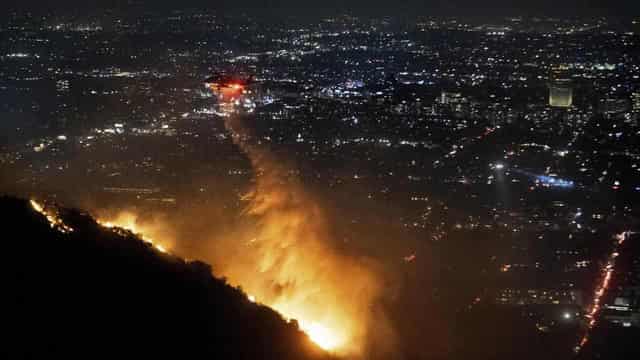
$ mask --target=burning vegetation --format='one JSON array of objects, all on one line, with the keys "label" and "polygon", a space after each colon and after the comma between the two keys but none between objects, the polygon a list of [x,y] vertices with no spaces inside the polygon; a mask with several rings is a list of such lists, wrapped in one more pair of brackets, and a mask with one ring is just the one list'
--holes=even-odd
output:
[{"label": "burning vegetation", "polygon": [[53,208],[49,208],[45,206],[45,204],[41,203],[34,199],[31,199],[30,202],[32,209],[44,216],[47,220],[52,228],[57,230],[62,233],[68,233],[73,232],[73,228],[64,223],[58,214],[57,209]]},{"label": "burning vegetation", "polygon": [[[241,287],[248,294],[248,300],[269,306],[279,312],[287,321],[295,323],[320,347],[340,356],[360,357],[375,343],[376,352],[382,354],[390,350],[393,339],[391,328],[378,306],[382,289],[382,277],[375,263],[369,259],[349,254],[337,248],[337,243],[331,238],[330,227],[321,208],[281,159],[277,159],[254,138],[250,130],[244,126],[242,117],[229,106],[241,96],[247,83],[224,77],[208,79],[205,84],[218,98],[225,127],[232,137],[233,141],[248,158],[253,169],[254,181],[251,189],[242,199],[246,204],[239,220],[228,228],[223,236],[217,236],[210,225],[208,230],[213,234],[207,239],[211,246],[198,246],[209,250],[194,253],[187,243],[189,237],[170,227],[177,222],[150,220],[133,210],[128,210],[114,215],[99,209],[101,225],[110,228],[122,228],[137,234],[162,252],[169,251],[211,262],[219,275],[225,276],[231,284]],[[204,210],[201,215],[210,216],[211,212]]]},{"label": "burning vegetation", "polygon": [[114,229],[123,229],[131,232],[139,236],[144,241],[150,244],[159,251],[163,253],[168,253],[167,245],[167,240],[160,242],[156,240],[155,233],[158,233],[157,227],[137,221],[137,217],[134,213],[128,212],[122,212],[112,219],[107,221],[98,219],[99,224],[107,228]]},{"label": "burning vegetation", "polygon": [[[252,143],[252,136],[243,126],[241,117],[227,117],[225,125],[236,143],[249,158],[255,173],[255,184],[251,192],[243,198],[247,203],[244,213],[246,224],[239,229],[229,244],[233,255],[227,258],[222,271],[234,283],[239,284],[258,300],[272,307],[288,318],[296,319],[303,330],[319,345],[338,354],[361,354],[365,347],[373,323],[375,303],[381,292],[381,281],[374,265],[366,259],[345,255],[336,250],[330,237],[329,228],[322,211],[311,195],[306,192],[296,178],[290,176],[286,167],[258,144]],[[382,316],[376,316],[377,327],[389,331]]]},{"label": "burning vegetation", "polygon": [[162,251],[169,249],[179,255],[188,254],[212,263],[217,273],[227,278],[230,283],[243,289],[248,294],[248,300],[269,306],[291,322],[295,322],[317,345],[337,355],[360,357],[374,341],[378,353],[390,350],[393,339],[391,327],[377,306],[381,292],[382,278],[375,263],[370,259],[346,254],[336,248],[337,243],[331,239],[330,228],[321,208],[295,177],[291,176],[286,166],[258,144],[251,142],[252,136],[243,126],[241,117],[235,116],[225,117],[225,125],[236,143],[250,160],[255,174],[253,188],[243,198],[245,206],[240,219],[224,236],[211,236],[212,250],[197,255],[185,249],[185,244],[167,223],[137,215],[135,210],[127,210],[114,215],[101,211],[100,222],[105,227],[118,227],[132,231]]},{"label": "burning vegetation", "polygon": [[312,343],[293,323],[286,321],[274,310],[248,300],[246,294],[221,279],[214,277],[210,266],[200,261],[185,261],[175,256],[162,254],[157,248],[124,229],[101,226],[86,214],[75,210],[59,208],[49,203],[0,197],[0,209],[7,234],[7,257],[2,266],[6,287],[4,323],[11,331],[1,353],[7,358],[86,358],[116,358],[124,355],[136,358],[198,358],[304,360],[335,358]]}]

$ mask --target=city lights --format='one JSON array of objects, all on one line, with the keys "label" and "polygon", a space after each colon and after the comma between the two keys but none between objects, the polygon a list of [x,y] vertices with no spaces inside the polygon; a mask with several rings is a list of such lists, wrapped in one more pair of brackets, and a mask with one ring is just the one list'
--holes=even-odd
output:
[{"label": "city lights", "polygon": [[[617,359],[616,349],[632,350],[632,334],[640,328],[640,263],[636,228],[640,222],[640,68],[638,3],[606,4],[595,12],[588,6],[533,3],[467,4],[443,17],[419,5],[372,2],[343,11],[316,11],[317,6],[256,8],[260,10],[224,11],[214,2],[202,7],[141,1],[108,3],[91,11],[50,4],[31,9],[33,1],[8,6],[0,23],[0,92],[3,120],[0,148],[0,185],[3,196],[30,199],[26,207],[35,229],[72,245],[89,232],[130,241],[146,262],[182,264],[196,274],[182,273],[175,282],[210,273],[232,287],[234,303],[223,314],[247,310],[267,320],[214,325],[260,336],[263,325],[293,333],[308,351],[341,359],[455,359],[491,353],[495,360],[567,357]],[[287,360],[268,351],[281,351],[302,360],[297,347],[234,336],[244,349]],[[196,320],[173,316],[188,305],[157,308],[148,319],[185,319],[184,335]],[[167,338],[199,356],[201,343],[167,330]],[[208,307],[218,303],[186,287],[175,295]],[[494,320],[510,326],[493,326],[489,335],[480,333]],[[66,260],[79,276],[83,267]],[[31,345],[44,344],[36,331]],[[84,266],[81,245],[75,259]],[[84,310],[83,316],[92,320],[94,309]],[[130,290],[113,296],[126,300]],[[204,356],[234,358],[213,352]],[[613,17],[614,9],[629,16]]]}]

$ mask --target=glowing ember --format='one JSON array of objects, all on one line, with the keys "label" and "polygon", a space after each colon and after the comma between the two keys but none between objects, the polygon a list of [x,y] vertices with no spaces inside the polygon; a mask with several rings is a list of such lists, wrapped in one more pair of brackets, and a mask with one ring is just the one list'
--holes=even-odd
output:
[{"label": "glowing ember", "polygon": [[154,245],[155,248],[159,251],[163,253],[168,253],[168,252],[163,246],[158,244],[159,245]]},{"label": "glowing ember", "polygon": [[32,199],[31,201],[30,199],[30,203],[33,209],[38,212],[42,214],[44,214],[44,210],[43,206],[36,201]]},{"label": "glowing ember", "polygon": [[210,90],[219,97],[219,99],[225,102],[231,102],[239,98],[245,91],[245,86],[240,83],[228,83],[224,82],[222,83],[211,83],[207,84]]},{"label": "glowing ember", "polygon": [[97,220],[98,224],[106,228],[112,229],[117,228],[132,232],[145,242],[150,244],[157,250],[162,253],[169,253],[167,247],[159,242],[154,240],[149,234],[151,231],[146,226],[142,225],[137,221],[137,217],[130,213],[124,212],[115,217],[112,221]]},{"label": "glowing ember", "polygon": [[73,232],[73,228],[65,224],[58,216],[57,211],[45,208],[45,206],[39,203],[35,200],[31,198],[30,204],[33,209],[45,217],[49,223],[51,227],[57,230],[62,233],[66,233]]},{"label": "glowing ember", "polygon": [[[305,321],[304,319],[314,318],[311,316],[303,316],[306,310],[301,307],[294,309],[291,303],[282,303],[271,306],[273,309],[279,312],[288,320],[296,319],[300,329],[308,335],[309,339],[325,350],[334,350],[342,345],[346,342],[346,337],[325,324],[315,321]],[[161,245],[154,242],[146,231],[146,227],[139,224],[135,216],[130,213],[122,213],[110,221],[99,220],[98,223],[105,228],[126,230],[135,234],[144,241],[153,245],[159,252],[168,253],[168,250]],[[247,299],[252,302],[257,302],[255,295],[247,295]]]},{"label": "glowing ember", "polygon": [[344,254],[335,247],[328,222],[315,198],[305,190],[303,184],[291,175],[291,170],[282,159],[274,157],[272,153],[255,139],[250,130],[244,127],[243,118],[230,112],[224,123],[234,142],[243,151],[250,161],[255,174],[255,182],[250,192],[243,199],[246,203],[242,225],[234,235],[220,239],[216,246],[233,255],[214,259],[214,264],[231,283],[238,284],[255,296],[264,304],[276,310],[287,319],[295,319],[302,330],[320,347],[342,356],[361,356],[371,336],[369,332],[374,328],[385,337],[379,337],[376,346],[379,351],[389,351],[394,340],[392,332],[384,317],[373,315],[373,305],[383,290],[377,267],[366,259]]},{"label": "glowing ember", "polygon": [[[256,290],[260,290],[266,304],[282,314],[289,321],[296,320],[300,329],[305,332],[311,341],[327,351],[353,352],[353,342],[358,340],[355,336],[361,335],[364,324],[359,324],[357,319],[363,319],[364,315],[352,312],[367,306],[355,306],[362,304],[362,300],[350,304],[344,301],[354,301],[346,290],[352,289],[356,294],[360,292],[349,285],[344,288],[340,287],[341,282],[332,280],[319,286],[315,283],[308,283],[306,288],[298,288],[295,293],[284,296],[275,296],[262,286],[272,280],[268,277],[255,283],[248,281],[242,275],[240,283]],[[97,220],[99,225],[117,232],[123,230],[130,231],[162,253],[169,253],[168,249],[163,245],[152,240],[150,233],[157,234],[152,227],[139,221],[136,216],[128,212],[124,212],[109,220]],[[30,204],[33,209],[44,216],[52,227],[63,233],[74,231],[59,218],[55,209],[48,208],[35,200],[31,200]],[[327,281],[327,279],[317,278],[316,272],[324,273],[322,268],[312,269],[303,267],[295,268],[299,270],[288,273],[293,279],[304,280],[301,274],[307,276],[310,271],[315,275],[308,280],[316,280]],[[360,275],[359,271],[364,271],[356,266],[351,270],[342,263],[341,267],[348,270],[362,281],[369,281],[367,272]],[[302,265],[309,260],[303,256],[288,259],[292,264]],[[314,243],[318,251],[328,254],[328,250],[322,250],[320,244]],[[249,301],[256,302],[256,295],[246,295]],[[345,312],[343,304],[352,308],[350,313]],[[265,257],[260,260],[263,266],[269,258]],[[294,231],[293,235],[299,236],[298,231]],[[339,260],[334,260],[334,264],[339,264]],[[280,276],[288,274],[283,272]]]},{"label": "glowing ember", "polygon": [[[345,339],[336,332],[321,323],[315,322],[306,322],[302,320],[290,318],[285,316],[285,319],[289,322],[293,320],[297,321],[299,329],[306,333],[310,340],[325,350],[330,351],[334,350],[344,344]],[[253,303],[257,302],[256,297],[252,295],[247,295],[247,299]],[[275,310],[282,314],[284,312],[274,307]]]},{"label": "glowing ember", "polygon": [[408,255],[404,257],[403,258],[404,261],[408,263],[411,262],[412,262],[416,259],[416,255],[415,254],[411,254],[409,255]]},{"label": "glowing ember", "polygon": [[300,323],[301,329],[308,335],[311,340],[322,348],[326,350],[332,350],[339,346],[342,341],[329,329],[321,324],[313,322],[311,324],[305,325],[304,323]]},{"label": "glowing ember", "polygon": [[[375,309],[383,290],[382,277],[377,264],[367,258],[344,253],[337,246],[327,219],[315,198],[304,190],[304,186],[292,173],[282,160],[275,157],[243,127],[242,117],[236,116],[235,108],[244,92],[244,85],[209,83],[218,98],[221,111],[218,115],[224,118],[224,124],[235,144],[239,146],[251,162],[256,177],[251,192],[242,199],[247,202],[237,227],[219,237],[215,237],[215,251],[202,251],[195,256],[212,264],[220,276],[227,278],[229,282],[245,289],[248,301],[261,303],[272,308],[290,321],[296,321],[300,329],[318,346],[340,356],[361,357],[374,337],[376,349],[380,353],[391,352],[395,338],[388,320]],[[166,245],[166,226],[160,231],[137,221],[136,215],[104,218],[103,226],[115,226],[130,230],[158,247],[157,240]],[[184,251],[193,256],[191,249],[176,247],[177,252]],[[415,254],[409,254],[404,261],[415,262]]]}]

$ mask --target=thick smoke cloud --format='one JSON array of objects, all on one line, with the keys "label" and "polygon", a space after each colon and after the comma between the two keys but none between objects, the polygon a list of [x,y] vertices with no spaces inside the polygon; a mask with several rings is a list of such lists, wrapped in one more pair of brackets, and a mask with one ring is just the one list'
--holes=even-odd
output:
[{"label": "thick smoke cloud", "polygon": [[331,238],[331,225],[314,195],[308,192],[284,159],[276,158],[265,145],[256,140],[239,115],[225,118],[225,127],[232,136],[233,142],[247,156],[253,171],[253,182],[250,189],[243,197],[243,210],[237,219],[228,219],[219,210],[220,204],[194,204],[174,214],[138,209],[129,209],[115,213],[102,209],[97,212],[102,219],[132,230],[182,256],[206,261],[212,264],[216,275],[226,277],[230,284],[240,287],[257,301],[276,309],[286,317],[297,320],[301,328],[313,333],[338,355],[357,358],[387,358],[394,346],[394,334],[380,304],[386,282],[380,266],[372,259],[351,254],[337,248],[338,243]]},{"label": "thick smoke cloud", "polygon": [[384,316],[375,309],[382,292],[382,277],[372,260],[342,254],[335,249],[335,243],[330,239],[329,226],[323,213],[311,194],[307,193],[297,177],[293,176],[281,160],[275,158],[261,145],[256,143],[240,117],[233,116],[226,119],[225,127],[233,136],[234,141],[248,157],[255,172],[255,183],[251,192],[244,197],[247,203],[244,214],[247,223],[242,225],[236,234],[227,240],[229,246],[236,248],[235,253],[223,266],[222,270],[232,283],[240,284],[247,292],[290,317],[309,323],[319,324],[330,332],[339,353],[362,354],[369,340],[376,338],[371,329],[376,328],[376,333],[385,341],[376,341],[379,351],[386,351],[392,342],[392,335]]}]

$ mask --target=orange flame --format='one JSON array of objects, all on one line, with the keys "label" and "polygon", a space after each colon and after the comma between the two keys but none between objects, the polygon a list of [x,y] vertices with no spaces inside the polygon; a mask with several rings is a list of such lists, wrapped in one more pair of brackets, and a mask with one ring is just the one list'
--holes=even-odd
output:
[{"label": "orange flame", "polygon": [[159,234],[165,233],[156,225],[142,221],[133,212],[124,211],[113,217],[103,217],[97,221],[99,224],[107,228],[120,228],[131,232],[137,235],[144,241],[152,245],[157,250],[163,253],[168,253],[167,245],[171,242],[166,239],[159,239]]},{"label": "orange flame", "polygon": [[[376,341],[377,351],[389,351],[393,343],[393,333],[385,318],[373,310],[382,291],[380,276],[376,266],[368,259],[347,255],[337,250],[335,241],[331,238],[328,224],[322,210],[312,196],[305,191],[297,179],[291,177],[287,167],[262,148],[249,142],[250,138],[235,116],[227,116],[225,123],[235,142],[249,158],[256,174],[253,190],[243,198],[247,203],[240,225],[221,239],[216,239],[215,251],[194,255],[213,264],[217,274],[226,277],[232,284],[239,285],[246,291],[248,300],[270,306],[288,320],[296,322],[315,344],[337,355],[362,356],[369,342]],[[174,243],[167,233],[166,223],[156,226],[146,223],[129,211],[111,217],[103,216],[105,226],[115,225],[142,235],[147,240],[163,246],[170,244],[179,252],[188,253],[192,250],[182,247],[179,238]],[[376,340],[371,340],[373,327],[376,329]]]},{"label": "orange flame", "polygon": [[62,219],[58,215],[57,210],[53,209],[46,208],[44,205],[33,199],[31,199],[30,202],[32,209],[44,216],[49,223],[51,227],[57,230],[62,233],[69,233],[74,231],[74,229],[64,223]]},{"label": "orange flame", "polygon": [[[287,318],[296,319],[301,327],[318,346],[341,355],[362,355],[374,319],[372,308],[381,291],[380,276],[369,261],[359,258],[345,255],[336,250],[335,245],[330,236],[323,211],[297,180],[291,177],[287,167],[262,148],[249,142],[250,136],[242,126],[240,118],[232,116],[226,118],[225,125],[232,134],[235,142],[249,158],[256,174],[255,185],[252,192],[244,197],[248,203],[244,213],[247,222],[234,238],[233,242],[246,245],[235,257],[228,257],[223,265],[223,273],[234,283],[239,284],[261,302],[274,308]],[[388,328],[384,318],[375,318],[377,328]]]}]

